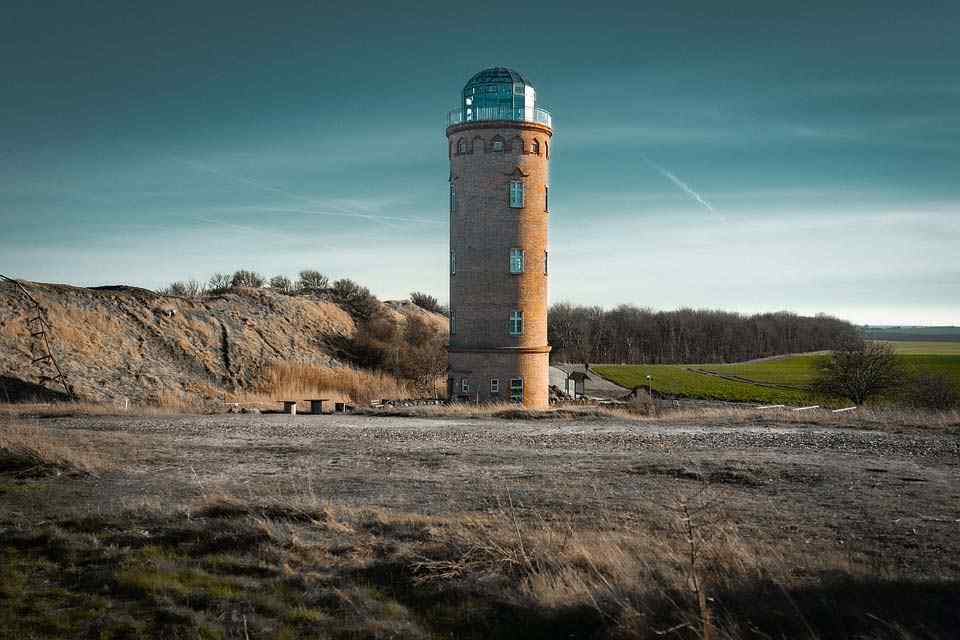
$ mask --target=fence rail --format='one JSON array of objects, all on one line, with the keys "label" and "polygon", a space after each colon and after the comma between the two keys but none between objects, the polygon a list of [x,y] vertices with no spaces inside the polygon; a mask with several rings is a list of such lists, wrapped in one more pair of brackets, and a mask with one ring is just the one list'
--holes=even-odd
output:
[{"label": "fence rail", "polygon": [[492,121],[499,120],[532,122],[552,127],[552,115],[546,109],[534,108],[484,107],[472,109],[456,109],[447,113],[446,126],[451,126],[468,122],[481,121]]}]

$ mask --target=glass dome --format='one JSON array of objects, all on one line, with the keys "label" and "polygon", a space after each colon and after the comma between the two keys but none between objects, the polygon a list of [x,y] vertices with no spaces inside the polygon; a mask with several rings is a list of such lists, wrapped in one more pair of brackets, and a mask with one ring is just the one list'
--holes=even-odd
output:
[{"label": "glass dome", "polygon": [[536,108],[536,90],[518,71],[503,67],[492,67],[481,71],[473,76],[465,85],[462,92],[460,108],[453,111],[448,115],[448,126],[473,121],[496,120],[508,120],[537,122],[551,126],[550,114],[544,110]]}]

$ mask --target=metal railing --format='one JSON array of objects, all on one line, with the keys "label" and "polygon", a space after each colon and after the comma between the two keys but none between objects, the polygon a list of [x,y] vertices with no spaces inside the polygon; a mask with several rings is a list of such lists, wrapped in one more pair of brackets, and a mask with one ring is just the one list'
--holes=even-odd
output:
[{"label": "metal railing", "polygon": [[500,120],[532,122],[542,124],[552,128],[552,116],[548,110],[537,108],[530,109],[522,108],[494,107],[482,107],[474,109],[456,109],[447,113],[446,126],[450,126],[477,121],[489,121]]}]

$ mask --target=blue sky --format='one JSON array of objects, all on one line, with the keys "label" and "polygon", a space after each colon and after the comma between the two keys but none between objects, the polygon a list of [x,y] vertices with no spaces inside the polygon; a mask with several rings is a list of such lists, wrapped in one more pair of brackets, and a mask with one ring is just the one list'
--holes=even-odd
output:
[{"label": "blue sky", "polygon": [[608,306],[629,303],[656,308],[709,307],[747,312],[784,309],[830,313],[862,323],[960,324],[960,38],[960,8],[949,3],[812,2],[799,6],[768,2],[558,3],[396,3],[248,2],[225,3],[6,2],[0,29],[0,272],[35,280],[90,285],[122,282],[149,287],[241,268],[291,276],[304,267],[359,280],[385,299],[424,289],[446,300],[447,164],[443,120],[469,76],[487,66],[514,66],[536,85],[539,103],[554,113],[551,190],[551,300]]}]

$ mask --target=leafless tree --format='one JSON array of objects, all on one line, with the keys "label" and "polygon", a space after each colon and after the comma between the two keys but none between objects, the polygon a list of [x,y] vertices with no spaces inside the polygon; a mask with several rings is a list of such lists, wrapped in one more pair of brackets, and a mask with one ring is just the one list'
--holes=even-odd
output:
[{"label": "leafless tree", "polygon": [[601,308],[559,303],[551,307],[548,317],[548,328],[553,360],[570,362],[677,363],[730,362],[778,354],[832,349],[846,340],[859,336],[859,330],[850,323],[827,316],[803,317],[784,312],[748,316],[724,311],[684,309],[662,312],[622,304],[609,312]]},{"label": "leafless tree", "polygon": [[861,405],[867,400],[895,387],[903,382],[904,374],[898,362],[894,348],[886,343],[865,340],[850,340],[832,352],[831,356],[820,365],[814,387],[822,392],[846,397],[856,404]]},{"label": "leafless tree", "polygon": [[231,285],[231,275],[220,273],[215,273],[209,280],[207,284],[208,291],[213,292],[219,292],[228,289]]}]

